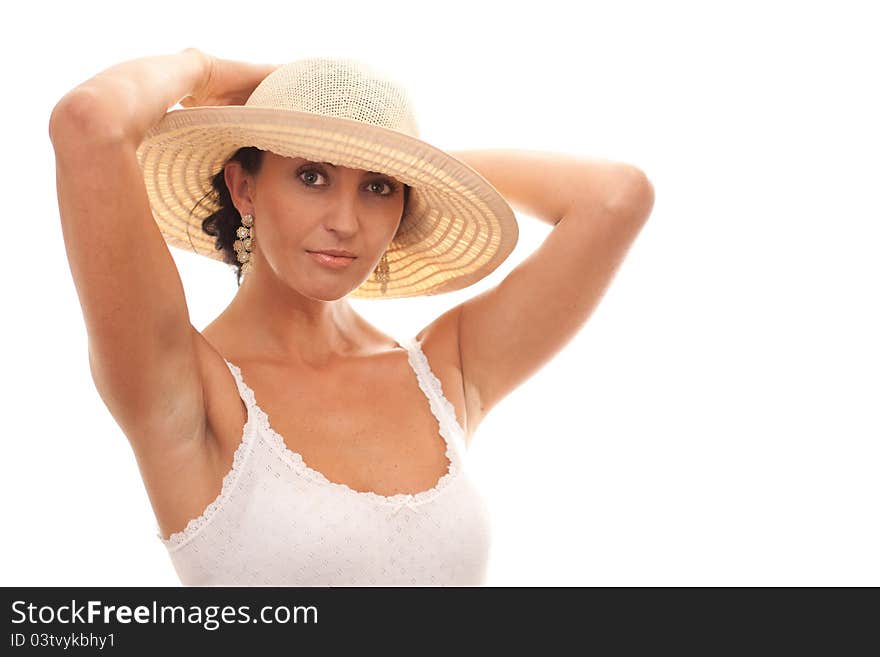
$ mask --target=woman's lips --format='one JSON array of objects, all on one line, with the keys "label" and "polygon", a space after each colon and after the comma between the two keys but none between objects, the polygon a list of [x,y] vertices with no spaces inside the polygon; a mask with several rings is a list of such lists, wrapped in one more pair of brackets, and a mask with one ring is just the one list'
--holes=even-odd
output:
[{"label": "woman's lips", "polygon": [[346,267],[352,263],[355,258],[351,257],[335,256],[317,252],[308,251],[309,255],[317,262],[325,266],[335,269],[341,269]]}]

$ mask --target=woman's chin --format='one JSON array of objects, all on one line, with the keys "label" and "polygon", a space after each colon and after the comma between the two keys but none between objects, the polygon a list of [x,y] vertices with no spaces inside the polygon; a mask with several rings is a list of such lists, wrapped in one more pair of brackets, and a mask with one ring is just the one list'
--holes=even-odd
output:
[{"label": "woman's chin", "polygon": [[353,285],[351,280],[340,280],[335,281],[321,282],[313,280],[300,287],[300,292],[305,296],[314,300],[321,301],[330,302],[339,300],[347,296],[358,288],[365,281],[355,281]]}]

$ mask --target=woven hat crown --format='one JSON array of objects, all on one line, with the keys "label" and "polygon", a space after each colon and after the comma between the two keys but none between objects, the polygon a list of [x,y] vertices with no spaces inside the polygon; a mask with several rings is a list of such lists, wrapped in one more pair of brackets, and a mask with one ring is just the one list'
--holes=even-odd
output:
[{"label": "woven hat crown", "polygon": [[397,131],[418,138],[419,134],[413,104],[404,87],[381,72],[357,60],[341,58],[316,58],[298,60],[279,67],[270,74],[254,89],[244,106],[291,110],[353,120]]}]

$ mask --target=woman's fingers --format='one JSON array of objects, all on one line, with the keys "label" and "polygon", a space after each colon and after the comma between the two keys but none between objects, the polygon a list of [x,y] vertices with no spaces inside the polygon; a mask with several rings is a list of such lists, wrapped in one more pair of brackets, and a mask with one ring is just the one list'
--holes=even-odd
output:
[{"label": "woman's fingers", "polygon": [[204,54],[207,59],[207,72],[203,84],[189,96],[179,102],[184,107],[231,105],[243,105],[264,78],[281,66],[274,64],[260,64],[219,58]]}]

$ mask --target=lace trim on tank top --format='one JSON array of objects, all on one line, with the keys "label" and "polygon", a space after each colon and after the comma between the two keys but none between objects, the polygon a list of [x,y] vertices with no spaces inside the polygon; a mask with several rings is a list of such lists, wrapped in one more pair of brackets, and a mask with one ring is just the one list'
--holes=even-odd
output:
[{"label": "lace trim on tank top", "polygon": [[158,538],[169,550],[173,551],[181,548],[198,533],[209,524],[214,515],[221,509],[224,502],[230,495],[241,472],[246,458],[257,439],[258,427],[255,414],[251,410],[256,404],[254,393],[241,382],[240,374],[232,371],[241,398],[245,403],[247,410],[247,417],[242,432],[242,438],[233,455],[233,462],[230,469],[223,478],[220,492],[214,500],[208,504],[200,515],[189,520],[186,526],[181,531],[172,533],[167,540],[161,535],[161,531],[157,533]]},{"label": "lace trim on tank top", "polygon": [[421,388],[428,398],[432,412],[441,424],[441,434],[448,440],[449,436],[458,442],[457,446],[460,450],[464,449],[466,432],[457,420],[455,408],[443,393],[442,384],[431,369],[427,359],[418,341],[414,338],[406,338],[401,345],[406,348],[417,375],[417,379]]},{"label": "lace trim on tank top", "polygon": [[245,382],[239,367],[224,359],[234,377],[239,393],[247,408],[247,417],[243,430],[242,441],[234,452],[232,467],[223,478],[220,493],[200,515],[190,520],[182,531],[172,533],[167,540],[157,533],[158,538],[171,552],[180,549],[208,524],[232,492],[247,456],[260,434],[276,449],[277,453],[301,475],[321,485],[332,487],[345,493],[379,504],[396,507],[395,512],[404,505],[414,508],[435,498],[450,484],[462,468],[459,451],[465,448],[465,432],[457,419],[454,407],[444,395],[441,382],[434,374],[417,339],[407,338],[401,343],[407,351],[409,363],[414,371],[420,388],[428,399],[431,411],[438,423],[439,433],[446,445],[445,455],[449,463],[446,471],[430,489],[414,493],[403,493],[387,496],[370,491],[358,491],[343,483],[330,481],[320,472],[307,465],[301,454],[290,449],[282,437],[271,425],[268,415],[258,404],[254,392]]}]

